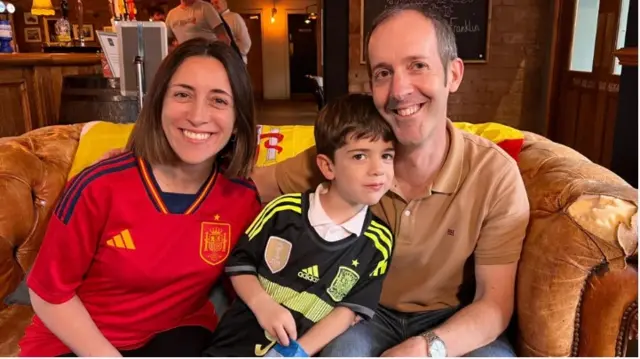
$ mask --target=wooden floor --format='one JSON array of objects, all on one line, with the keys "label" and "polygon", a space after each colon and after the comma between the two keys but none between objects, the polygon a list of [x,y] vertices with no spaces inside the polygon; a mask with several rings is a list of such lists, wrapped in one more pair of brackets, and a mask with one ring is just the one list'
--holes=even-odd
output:
[{"label": "wooden floor", "polygon": [[312,101],[273,100],[264,100],[256,103],[257,119],[259,124],[270,125],[313,125],[318,112],[316,103]]}]

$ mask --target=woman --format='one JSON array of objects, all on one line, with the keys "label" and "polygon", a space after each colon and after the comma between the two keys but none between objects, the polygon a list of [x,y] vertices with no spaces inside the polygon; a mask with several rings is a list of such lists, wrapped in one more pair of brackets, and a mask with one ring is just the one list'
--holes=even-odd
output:
[{"label": "woman", "polygon": [[224,262],[239,236],[259,212],[260,206],[255,189],[241,180],[251,172],[256,144],[256,128],[251,85],[244,64],[228,45],[195,38],[184,43],[165,58],[156,75],[130,139],[127,152],[87,168],[68,183],[50,221],[41,249],[28,278],[31,298],[36,317],[20,343],[22,356],[200,356],[217,322],[216,314],[207,297],[208,292],[223,273]]}]

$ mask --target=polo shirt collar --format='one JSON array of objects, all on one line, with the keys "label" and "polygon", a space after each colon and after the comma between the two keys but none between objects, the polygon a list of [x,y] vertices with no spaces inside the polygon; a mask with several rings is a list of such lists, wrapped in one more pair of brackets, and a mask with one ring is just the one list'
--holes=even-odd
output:
[{"label": "polo shirt collar", "polygon": [[[439,171],[434,182],[424,195],[426,198],[433,193],[448,194],[455,193],[459,187],[461,181],[464,159],[464,136],[458,129],[454,127],[451,121],[447,119],[446,127],[449,134],[449,146],[443,166]],[[396,186],[394,179],[394,185],[390,191],[402,197],[401,193],[394,189]]]},{"label": "polo shirt collar", "polygon": [[324,225],[335,225],[341,227],[346,231],[354,234],[358,236],[362,235],[363,228],[366,218],[368,206],[364,206],[361,210],[348,220],[341,224],[336,224],[328,215],[322,206],[320,199],[320,194],[328,192],[327,184],[323,183],[317,186],[315,193],[310,198],[310,206],[308,214],[309,223],[314,227]]},{"label": "polo shirt collar", "polygon": [[452,122],[447,119],[447,130],[449,133],[449,146],[445,161],[436,178],[430,191],[445,194],[451,194],[457,191],[461,182],[464,159],[464,136],[458,129],[454,127]]}]

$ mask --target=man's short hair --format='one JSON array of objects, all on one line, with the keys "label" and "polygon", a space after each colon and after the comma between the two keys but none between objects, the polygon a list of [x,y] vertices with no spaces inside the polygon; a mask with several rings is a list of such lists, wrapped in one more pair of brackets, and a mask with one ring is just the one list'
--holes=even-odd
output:
[{"label": "man's short hair", "polygon": [[[450,62],[458,57],[455,34],[447,21],[438,13],[424,8],[419,4],[410,4],[401,4],[395,5],[386,9],[374,19],[370,32],[367,36],[365,46],[363,50],[365,54],[369,76],[371,76],[371,65],[369,59],[368,49],[371,36],[377,27],[388,20],[401,13],[407,11],[414,11],[421,14],[432,23],[435,29],[439,55],[444,69],[447,69]],[[407,31],[413,31],[408,28]]]},{"label": "man's short hair", "polygon": [[369,139],[373,141],[381,139],[387,142],[395,142],[396,138],[391,127],[382,117],[375,106],[372,97],[366,94],[349,94],[331,101],[321,110],[315,123],[314,134],[317,154],[322,154],[333,160],[336,151],[345,145],[351,140]]}]

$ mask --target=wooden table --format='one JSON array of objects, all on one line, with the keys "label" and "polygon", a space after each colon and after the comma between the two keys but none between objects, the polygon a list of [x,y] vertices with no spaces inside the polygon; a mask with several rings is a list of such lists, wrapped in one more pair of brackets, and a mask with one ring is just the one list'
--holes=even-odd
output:
[{"label": "wooden table", "polygon": [[36,128],[57,124],[58,120],[63,77],[67,75],[82,74],[96,74],[101,73],[100,58],[98,54],[70,54],[18,53],[16,54],[0,54],[0,137],[19,135]]}]

